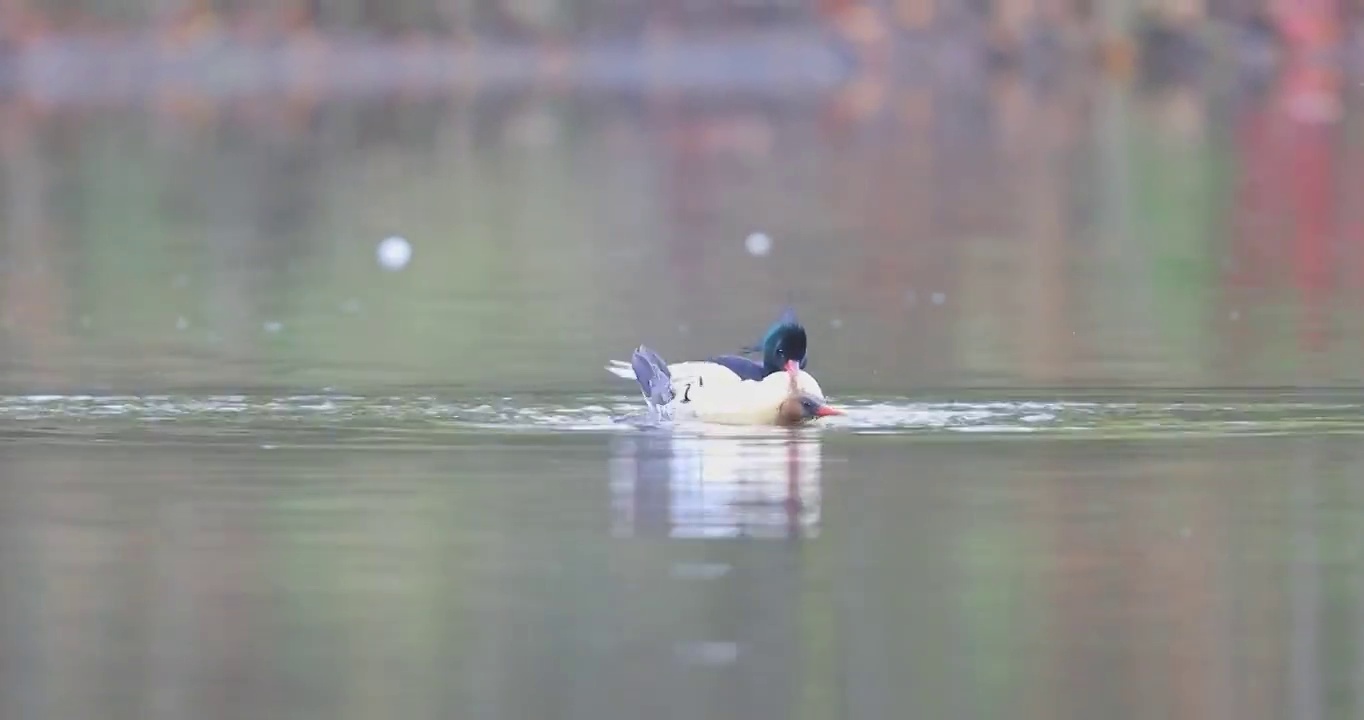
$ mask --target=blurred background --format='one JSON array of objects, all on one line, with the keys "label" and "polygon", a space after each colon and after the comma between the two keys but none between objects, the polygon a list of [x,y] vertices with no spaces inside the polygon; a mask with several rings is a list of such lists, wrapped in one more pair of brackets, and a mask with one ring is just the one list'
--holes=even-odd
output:
[{"label": "blurred background", "polygon": [[[895,716],[1049,718],[1355,717],[1364,709],[1364,449],[1364,147],[1362,13],[1358,0],[819,0],[0,0],[0,718],[881,718]],[[809,430],[675,435],[623,422],[642,407],[636,389],[601,367],[645,342],[676,362],[751,345],[788,302],[810,329],[811,371],[848,417]]]},{"label": "blurred background", "polygon": [[[0,386],[18,392],[271,386],[354,389],[458,383],[482,389],[597,390],[620,387],[599,366],[643,341],[672,354],[725,352],[754,340],[785,302],[808,314],[824,378],[846,393],[976,385],[1266,386],[1356,383],[1359,373],[1360,202],[1355,10],[1349,3],[999,3],[505,2],[315,0],[280,2],[6,0],[0,9]],[[402,272],[382,272],[375,248],[394,235],[411,251]]]}]

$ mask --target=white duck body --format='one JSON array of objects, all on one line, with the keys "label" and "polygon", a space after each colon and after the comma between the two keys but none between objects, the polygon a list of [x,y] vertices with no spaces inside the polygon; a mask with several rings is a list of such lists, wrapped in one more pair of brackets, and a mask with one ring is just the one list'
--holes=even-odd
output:
[{"label": "white duck body", "polygon": [[[685,381],[671,404],[675,418],[689,417],[706,422],[730,425],[780,425],[780,407],[793,394],[791,377],[787,373],[777,372],[757,381],[740,379],[731,372],[730,379],[717,381],[722,375],[706,373],[701,381]],[[822,401],[824,397],[823,392],[815,378],[804,371],[798,369],[795,374],[795,393],[807,394]]]},{"label": "white duck body", "polygon": [[[615,375],[638,380],[650,404],[667,417],[730,425],[784,425],[781,411],[784,403],[803,400],[813,414],[803,420],[828,414],[842,414],[824,404],[824,394],[818,382],[809,374],[790,363],[786,372],[773,373],[759,380],[745,380],[724,365],[707,361],[693,361],[664,365],[661,358],[642,346],[636,353],[636,365],[615,361],[606,368]],[[658,387],[666,382],[668,390]]]}]

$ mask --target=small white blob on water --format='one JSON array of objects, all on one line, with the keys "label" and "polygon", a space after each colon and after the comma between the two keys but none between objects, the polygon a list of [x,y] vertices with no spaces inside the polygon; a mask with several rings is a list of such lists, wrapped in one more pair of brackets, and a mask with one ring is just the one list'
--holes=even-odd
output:
[{"label": "small white blob on water", "polygon": [[187,319],[182,316],[177,318],[176,325],[176,329],[180,331],[184,331],[189,327],[189,323]]},{"label": "small white blob on water", "polygon": [[941,305],[945,302],[946,298],[945,294],[941,292],[936,292],[931,295],[931,302],[935,305]]},{"label": "small white blob on water", "polygon": [[406,266],[411,259],[412,249],[408,241],[398,236],[391,236],[380,242],[377,248],[377,258],[380,265],[389,270],[399,270]]},{"label": "small white blob on water", "polygon": [[750,255],[757,256],[765,256],[770,252],[772,244],[772,240],[766,233],[751,233],[745,240],[745,248]]},{"label": "small white blob on water", "polygon": [[839,318],[834,318],[830,320],[830,326],[835,329],[841,328],[844,322]]},{"label": "small white blob on water", "polygon": [[276,321],[269,321],[263,324],[265,331],[272,333],[279,333],[283,328],[283,323]]}]

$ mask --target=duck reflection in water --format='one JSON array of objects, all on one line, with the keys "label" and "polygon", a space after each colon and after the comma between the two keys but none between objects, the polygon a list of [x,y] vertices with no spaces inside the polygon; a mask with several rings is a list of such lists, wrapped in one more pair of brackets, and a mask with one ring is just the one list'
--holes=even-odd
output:
[{"label": "duck reflection in water", "polygon": [[614,535],[621,537],[719,538],[751,537],[766,538],[814,537],[818,534],[821,488],[821,438],[817,431],[775,429],[767,432],[718,426],[687,435],[653,431],[615,438],[610,469]]}]

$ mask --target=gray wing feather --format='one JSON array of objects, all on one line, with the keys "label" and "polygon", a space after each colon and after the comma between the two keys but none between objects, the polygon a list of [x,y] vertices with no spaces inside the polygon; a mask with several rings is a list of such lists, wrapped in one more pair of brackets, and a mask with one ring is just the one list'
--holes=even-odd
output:
[{"label": "gray wing feather", "polygon": [[656,408],[666,405],[674,399],[674,392],[671,385],[671,374],[665,361],[653,350],[641,345],[633,353],[631,364],[636,378],[646,399],[650,405]]}]

